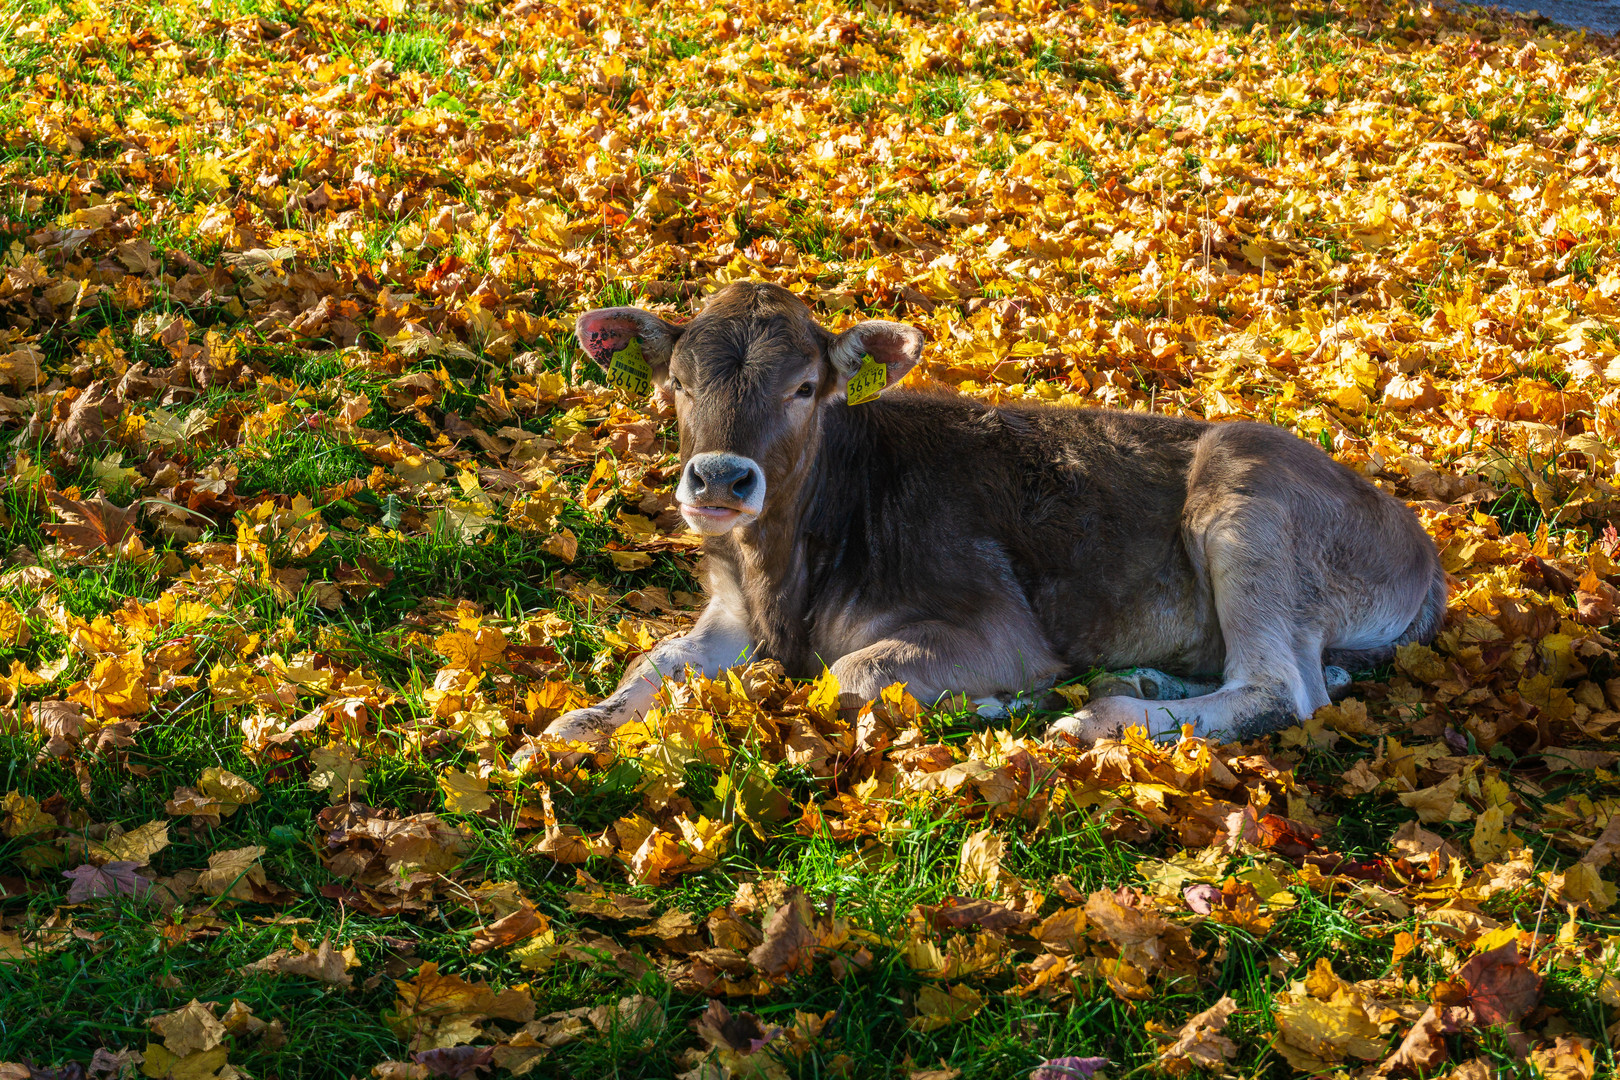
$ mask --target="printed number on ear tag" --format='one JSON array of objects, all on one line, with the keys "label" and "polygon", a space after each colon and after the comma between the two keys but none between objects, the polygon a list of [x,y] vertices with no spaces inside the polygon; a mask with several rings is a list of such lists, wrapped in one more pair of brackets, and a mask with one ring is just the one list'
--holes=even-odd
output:
[{"label": "printed number on ear tag", "polygon": [[613,353],[607,369],[607,380],[609,385],[636,395],[647,395],[651,389],[651,367],[644,358],[639,340],[632,339],[627,345]]},{"label": "printed number on ear tag", "polygon": [[870,354],[865,354],[860,368],[850,379],[847,385],[847,402],[851,405],[863,403],[877,398],[882,390],[887,384],[887,365],[875,360]]}]

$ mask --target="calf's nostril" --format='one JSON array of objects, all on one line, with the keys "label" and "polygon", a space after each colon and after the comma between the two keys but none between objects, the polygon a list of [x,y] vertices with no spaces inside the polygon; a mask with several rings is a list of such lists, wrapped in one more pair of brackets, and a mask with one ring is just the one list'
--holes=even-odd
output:
[{"label": "calf's nostril", "polygon": [[744,469],[731,481],[731,491],[736,498],[746,500],[755,486],[755,477],[752,470]]},{"label": "calf's nostril", "polygon": [[691,462],[684,467],[680,489],[696,494],[701,493],[705,487],[705,482]]}]

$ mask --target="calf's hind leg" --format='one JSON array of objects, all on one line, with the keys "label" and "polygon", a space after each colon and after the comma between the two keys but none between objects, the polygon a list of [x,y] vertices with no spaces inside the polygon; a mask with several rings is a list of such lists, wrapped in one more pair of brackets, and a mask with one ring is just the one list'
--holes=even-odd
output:
[{"label": "calf's hind leg", "polygon": [[869,699],[894,682],[906,683],[909,692],[921,702],[932,703],[945,693],[962,693],[973,699],[1047,685],[1063,668],[1034,626],[1016,620],[998,625],[964,627],[936,620],[922,620],[898,627],[871,644],[847,654],[829,665],[842,690]]},{"label": "calf's hind leg", "polygon": [[[1212,694],[1221,689],[1221,682],[1212,683],[1175,676],[1155,669],[1139,667],[1128,671],[1105,674],[1089,685],[1091,697],[1095,699],[1116,696],[1154,701],[1180,700]],[[1353,678],[1344,667],[1330,664],[1323,667],[1324,681],[1330,698],[1336,700],[1348,694]]]},{"label": "calf's hind leg", "polygon": [[1117,695],[1095,699],[1079,712],[1056,720],[1050,731],[1086,740],[1116,736],[1129,726],[1144,726],[1151,736],[1173,736],[1190,723],[1196,736],[1247,739],[1287,726],[1330,701],[1322,660],[1323,632],[1308,605],[1301,603],[1300,569],[1277,541],[1282,515],[1277,508],[1261,509],[1251,504],[1231,513],[1204,532],[1203,552],[1226,654],[1222,685],[1211,693],[1178,700],[1148,700]]}]

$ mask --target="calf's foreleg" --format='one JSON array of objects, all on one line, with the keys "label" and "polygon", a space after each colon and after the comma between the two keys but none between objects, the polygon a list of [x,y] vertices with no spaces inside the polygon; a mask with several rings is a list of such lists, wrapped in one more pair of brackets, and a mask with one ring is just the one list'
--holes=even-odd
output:
[{"label": "calf's foreleg", "polygon": [[712,600],[692,630],[683,637],[666,639],[632,663],[615,692],[598,704],[564,714],[547,726],[544,734],[558,738],[589,743],[602,743],[616,728],[644,717],[664,680],[683,682],[689,668],[710,678],[745,659],[753,643],[742,621],[728,605]]}]

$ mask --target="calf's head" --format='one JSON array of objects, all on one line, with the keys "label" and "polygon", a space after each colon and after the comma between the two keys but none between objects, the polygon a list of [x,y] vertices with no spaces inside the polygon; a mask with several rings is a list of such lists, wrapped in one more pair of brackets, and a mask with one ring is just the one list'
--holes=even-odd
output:
[{"label": "calf's head", "polygon": [[799,297],[775,285],[738,282],[718,292],[692,321],[677,325],[641,308],[625,307],[592,310],[578,318],[575,335],[583,348],[602,366],[633,340],[638,341],[656,384],[673,397],[678,419],[683,469],[676,496],[687,524],[698,533],[715,537],[760,518],[770,506],[794,498],[815,456],[825,410],[848,408],[847,385],[868,355],[885,367],[886,385],[893,386],[920,358],[924,335],[912,326],[869,320],[837,334],[819,325]]}]

